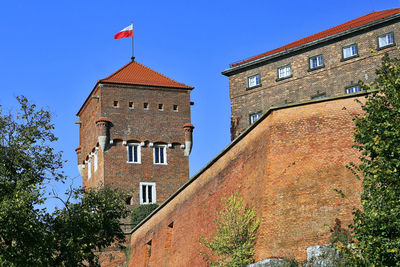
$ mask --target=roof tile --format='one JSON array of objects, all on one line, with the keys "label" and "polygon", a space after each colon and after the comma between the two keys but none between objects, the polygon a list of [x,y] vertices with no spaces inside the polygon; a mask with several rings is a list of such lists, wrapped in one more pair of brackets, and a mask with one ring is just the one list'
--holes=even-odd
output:
[{"label": "roof tile", "polygon": [[340,33],[353,28],[359,27],[383,18],[396,14],[400,12],[400,8],[396,8],[394,9],[385,10],[377,12],[374,12],[355,19],[329,29],[307,37],[301,39],[270,51],[261,54],[239,62],[231,64],[232,68],[240,65],[246,63],[271,55],[293,48],[327,37],[335,34]]},{"label": "roof tile", "polygon": [[103,79],[99,80],[99,82],[108,83],[128,84],[139,85],[154,86],[176,88],[193,89],[193,87],[175,81],[133,60],[109,76]]}]

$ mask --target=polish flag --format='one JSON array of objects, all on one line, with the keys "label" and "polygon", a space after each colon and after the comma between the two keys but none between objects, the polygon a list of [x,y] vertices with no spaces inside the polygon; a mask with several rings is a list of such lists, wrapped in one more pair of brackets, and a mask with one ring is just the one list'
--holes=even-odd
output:
[{"label": "polish flag", "polygon": [[127,37],[133,37],[133,24],[130,25],[122,30],[116,34],[114,36],[115,39],[119,39]]}]

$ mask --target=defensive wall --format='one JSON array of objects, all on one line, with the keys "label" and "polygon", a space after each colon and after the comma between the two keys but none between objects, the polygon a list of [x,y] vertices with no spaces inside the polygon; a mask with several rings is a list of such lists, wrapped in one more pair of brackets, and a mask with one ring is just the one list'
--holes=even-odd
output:
[{"label": "defensive wall", "polygon": [[[276,256],[293,257],[299,260],[305,259],[307,247],[329,243],[329,226],[333,226],[335,219],[339,218],[345,226],[351,222],[353,209],[360,206],[360,198],[361,184],[345,166],[350,162],[358,163],[358,152],[352,147],[354,126],[352,119],[361,112],[360,104],[354,102],[355,98],[364,99],[363,93],[329,98],[271,108],[263,116],[240,135],[226,148],[197,174],[132,231],[129,266],[176,266],[208,266],[199,252],[205,251],[205,247],[199,243],[199,236],[211,237],[215,232],[215,211],[221,204],[221,197],[228,197],[237,191],[247,205],[256,209],[261,221],[257,234],[255,249],[255,261]],[[346,197],[342,199],[333,189],[343,190]]]}]

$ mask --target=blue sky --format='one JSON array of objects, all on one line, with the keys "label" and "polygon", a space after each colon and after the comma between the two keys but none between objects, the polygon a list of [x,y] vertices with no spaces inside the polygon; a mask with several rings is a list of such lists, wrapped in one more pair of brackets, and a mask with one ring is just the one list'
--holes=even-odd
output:
[{"label": "blue sky", "polygon": [[[106,1],[102,0],[90,1],[3,1],[0,5],[0,71],[1,83],[0,104],[7,110],[16,106],[15,96],[24,95],[37,105],[46,107],[54,114],[55,132],[60,139],[55,148],[64,151],[65,166],[64,170],[70,178],[78,176],[75,148],[79,145],[76,113],[98,79],[104,78],[128,62],[131,56],[131,42],[129,38],[114,40],[113,35],[134,21],[135,55],[137,61],[175,80],[195,87],[190,98],[196,103],[192,108],[192,122],[195,126],[193,151],[190,157],[190,171],[191,177],[230,143],[230,108],[228,78],[220,74],[230,63],[262,53],[374,11],[399,7],[400,2],[396,0],[377,1],[373,0],[299,1],[235,0],[195,1]],[[56,191],[63,192],[67,185],[53,184]],[[74,186],[81,186],[81,177],[74,179]]]}]

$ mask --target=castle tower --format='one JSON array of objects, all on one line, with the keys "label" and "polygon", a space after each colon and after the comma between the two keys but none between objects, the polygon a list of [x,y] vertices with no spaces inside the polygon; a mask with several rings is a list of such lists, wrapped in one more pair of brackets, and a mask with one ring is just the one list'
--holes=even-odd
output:
[{"label": "castle tower", "polygon": [[184,183],[188,181],[189,177],[188,157],[192,146],[192,132],[194,128],[190,122],[190,93],[193,87],[179,83],[133,60],[108,77],[98,81],[76,115],[80,118],[77,122],[80,126],[80,145],[76,150],[78,158],[78,167],[83,180],[83,186],[87,188],[109,185],[126,190],[131,196],[126,203],[131,205],[161,203],[172,194]]}]

